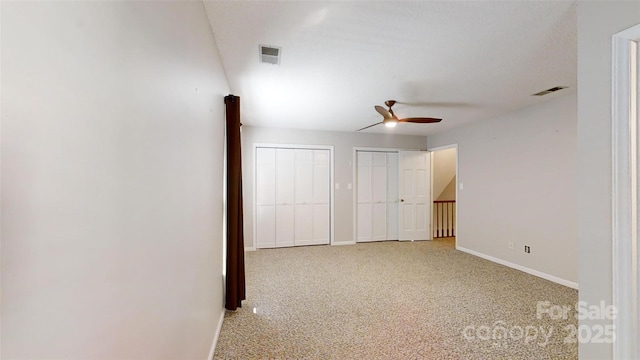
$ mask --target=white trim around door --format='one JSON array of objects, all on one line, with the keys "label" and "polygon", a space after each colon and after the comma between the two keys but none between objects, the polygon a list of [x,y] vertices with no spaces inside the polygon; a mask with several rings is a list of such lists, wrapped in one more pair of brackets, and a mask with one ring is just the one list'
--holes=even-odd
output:
[{"label": "white trim around door", "polygon": [[638,42],[640,42],[640,24],[613,35],[612,41],[612,190],[613,300],[618,315],[614,320],[616,340],[613,344],[613,359],[640,359],[640,344],[637,340],[640,336],[640,288],[638,238],[638,207],[640,198],[638,196],[638,148],[639,144],[638,125],[639,106],[638,102],[639,74]]}]

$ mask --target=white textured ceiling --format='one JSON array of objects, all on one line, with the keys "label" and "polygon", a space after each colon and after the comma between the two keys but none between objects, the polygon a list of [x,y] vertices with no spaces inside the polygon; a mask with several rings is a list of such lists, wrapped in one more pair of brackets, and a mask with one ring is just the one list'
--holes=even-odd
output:
[{"label": "white textured ceiling", "polygon": [[[561,1],[453,1],[403,2],[223,1],[204,1],[232,92],[241,97],[243,124],[258,126],[345,131],[352,131],[383,119],[372,107],[390,99],[398,100],[393,109],[399,117],[439,117],[444,119],[440,124],[400,124],[394,129],[377,126],[365,131],[404,134],[433,134],[473,121],[482,120],[575,91],[576,85],[576,25],[575,2]],[[259,63],[259,44],[282,47],[281,65]],[[556,86],[569,86],[566,90],[542,97],[534,97],[530,94]]]}]

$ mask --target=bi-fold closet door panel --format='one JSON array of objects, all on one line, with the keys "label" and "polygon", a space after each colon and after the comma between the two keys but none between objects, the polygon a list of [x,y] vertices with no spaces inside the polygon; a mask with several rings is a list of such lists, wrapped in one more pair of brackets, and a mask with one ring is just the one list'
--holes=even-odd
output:
[{"label": "bi-fold closet door panel", "polygon": [[283,247],[294,246],[294,228],[291,224],[295,222],[294,211],[294,202],[295,196],[294,188],[295,170],[294,153],[289,149],[275,149],[276,155],[276,204],[275,227],[276,247]]},{"label": "bi-fold closet door panel", "polygon": [[312,184],[313,176],[313,150],[296,149],[295,152],[295,245],[309,245],[313,243],[313,188]]},{"label": "bi-fold closet door panel", "polygon": [[256,152],[256,229],[257,247],[262,248],[322,244],[328,244],[330,240],[330,151],[321,149],[267,148],[257,147]]},{"label": "bi-fold closet door panel", "polygon": [[256,152],[256,179],[259,179],[256,184],[256,235],[256,246],[260,248],[276,247],[276,201],[275,197],[276,193],[276,150],[271,148],[258,148]]},{"label": "bi-fold closet door panel", "polygon": [[372,200],[371,193],[371,173],[372,169],[371,162],[371,153],[358,151],[356,154],[356,161],[357,165],[356,182],[357,191],[356,196],[357,234],[357,241],[371,241],[372,235],[372,213],[371,204]]},{"label": "bi-fold closet door panel", "polygon": [[387,240],[387,208],[386,204],[387,196],[387,176],[386,153],[372,152],[371,181],[372,235],[371,241]]},{"label": "bi-fold closet door panel", "polygon": [[356,197],[357,231],[357,241],[362,242],[370,241],[391,240],[397,239],[398,226],[397,211],[398,189],[398,170],[397,153],[356,151],[357,171],[357,192]]},{"label": "bi-fold closet door panel", "polygon": [[330,225],[329,221],[330,217],[330,162],[328,150],[304,149],[295,149],[295,245],[329,244]]},{"label": "bi-fold closet door panel", "polygon": [[399,172],[398,153],[387,153],[387,194],[386,198],[387,214],[387,238],[390,240],[398,240],[399,222],[398,214],[399,188],[399,179],[398,181]]},{"label": "bi-fold closet door panel", "polygon": [[330,190],[331,186],[330,181],[330,154],[329,150],[313,150],[313,180],[312,184],[313,210],[313,235],[312,244],[329,244],[330,240]]}]

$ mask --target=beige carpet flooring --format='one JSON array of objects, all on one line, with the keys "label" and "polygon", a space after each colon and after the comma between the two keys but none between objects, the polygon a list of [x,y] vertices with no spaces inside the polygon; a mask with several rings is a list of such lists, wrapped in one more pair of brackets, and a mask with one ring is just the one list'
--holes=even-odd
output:
[{"label": "beige carpet flooring", "polygon": [[548,301],[552,305],[574,306],[578,300],[577,291],[455,250],[452,239],[420,242],[388,242],[366,243],[349,246],[317,246],[261,250],[246,253],[247,299],[240,310],[226,314],[215,352],[214,359],[577,359],[577,345],[571,335],[571,326],[578,326],[572,309],[567,319],[554,320],[545,314],[539,320],[536,315],[537,301]]}]

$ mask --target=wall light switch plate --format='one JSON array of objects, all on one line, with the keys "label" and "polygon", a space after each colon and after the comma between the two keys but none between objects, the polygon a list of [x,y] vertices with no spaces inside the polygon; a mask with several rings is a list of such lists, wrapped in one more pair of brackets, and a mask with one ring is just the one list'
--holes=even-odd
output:
[{"label": "wall light switch plate", "polygon": [[335,185],[335,189],[338,190],[340,189],[340,187],[339,183],[336,183]]},{"label": "wall light switch plate", "polygon": [[348,183],[348,186],[347,186],[350,191],[352,188],[352,184],[350,183]]},{"label": "wall light switch plate", "polygon": [[459,189],[462,190],[463,190],[463,183],[460,183],[459,185]]}]

